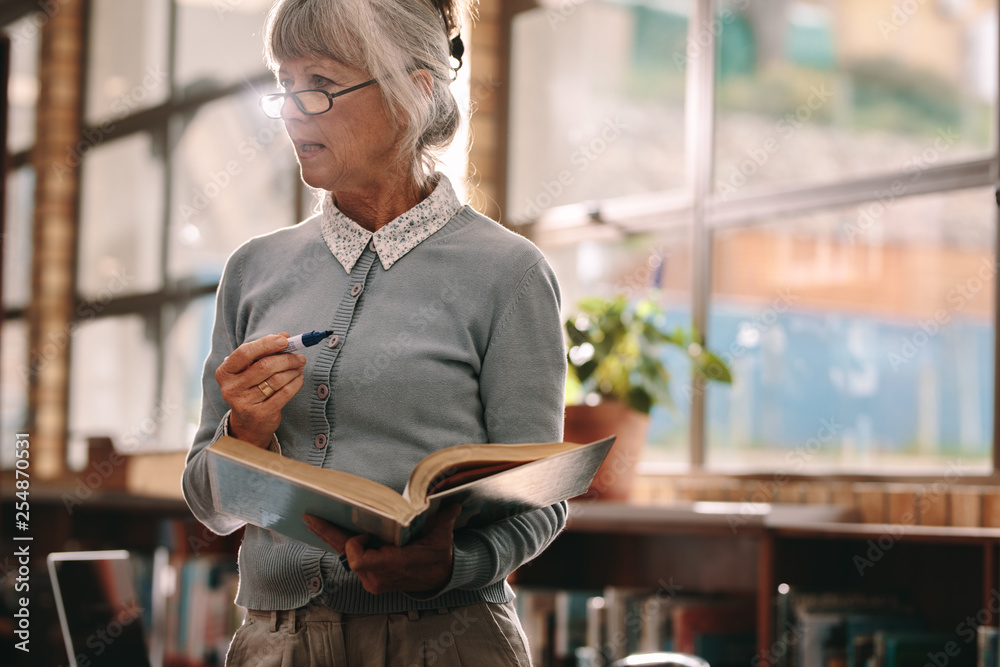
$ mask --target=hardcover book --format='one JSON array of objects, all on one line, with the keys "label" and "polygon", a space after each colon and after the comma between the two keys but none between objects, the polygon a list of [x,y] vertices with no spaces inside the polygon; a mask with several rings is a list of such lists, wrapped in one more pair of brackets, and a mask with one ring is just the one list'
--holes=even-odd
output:
[{"label": "hardcover book", "polygon": [[349,532],[373,534],[386,543],[404,545],[417,537],[440,507],[458,503],[463,507],[454,527],[481,526],[585,494],[614,441],[614,435],[588,444],[560,443],[458,445],[431,453],[416,465],[402,494],[368,479],[291,459],[225,435],[206,449],[215,509],[242,520],[332,552],[332,548],[307,529],[302,517],[307,513],[323,518]]},{"label": "hardcover book", "polygon": [[[671,611],[672,632],[675,650],[682,653],[697,654],[696,639],[703,635],[733,635],[755,633],[755,608],[752,600],[740,598],[725,599],[716,600],[694,601],[676,606]],[[742,662],[748,664],[754,651],[750,651]]]},{"label": "hardcover book", "polygon": [[975,667],[977,658],[975,646],[963,640],[963,636],[954,632],[943,632],[879,631],[874,634],[875,651],[874,662],[881,667],[908,667],[912,665],[946,665],[950,667]]}]

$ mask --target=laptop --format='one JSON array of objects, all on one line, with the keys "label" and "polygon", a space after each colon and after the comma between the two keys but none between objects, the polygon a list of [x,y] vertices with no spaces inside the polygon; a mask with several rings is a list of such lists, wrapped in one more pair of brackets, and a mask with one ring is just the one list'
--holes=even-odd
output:
[{"label": "laptop", "polygon": [[127,550],[85,551],[52,553],[46,558],[70,667],[93,667],[125,665],[140,667],[158,667],[162,662],[162,643],[149,641],[148,635],[157,636],[159,632],[148,633],[144,623],[150,623],[155,630],[159,624],[158,601],[164,598],[156,592],[157,569],[165,560],[165,552],[154,555],[152,570],[141,595],[136,581],[139,568]]}]

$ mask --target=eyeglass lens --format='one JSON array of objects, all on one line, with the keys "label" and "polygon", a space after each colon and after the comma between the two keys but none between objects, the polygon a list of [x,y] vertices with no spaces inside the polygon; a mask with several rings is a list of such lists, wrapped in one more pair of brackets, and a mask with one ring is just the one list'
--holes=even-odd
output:
[{"label": "eyeglass lens", "polygon": [[320,91],[303,91],[295,94],[300,106],[306,114],[315,114],[324,112],[331,107],[331,100],[327,95]]},{"label": "eyeglass lens", "polygon": [[[308,114],[320,114],[330,109],[332,100],[322,91],[310,90],[312,91],[301,91],[288,96],[295,98],[298,109]],[[268,116],[274,118],[280,118],[282,109],[287,95],[281,94],[264,96],[262,104],[263,109]]]}]

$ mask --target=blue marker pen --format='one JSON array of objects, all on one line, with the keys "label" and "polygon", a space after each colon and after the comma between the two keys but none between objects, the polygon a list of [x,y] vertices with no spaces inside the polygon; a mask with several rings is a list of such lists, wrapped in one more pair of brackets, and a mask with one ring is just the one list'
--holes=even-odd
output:
[{"label": "blue marker pen", "polygon": [[279,353],[293,353],[315,345],[323,340],[333,334],[333,330],[327,330],[325,331],[314,331],[305,333],[289,338],[287,346]]}]

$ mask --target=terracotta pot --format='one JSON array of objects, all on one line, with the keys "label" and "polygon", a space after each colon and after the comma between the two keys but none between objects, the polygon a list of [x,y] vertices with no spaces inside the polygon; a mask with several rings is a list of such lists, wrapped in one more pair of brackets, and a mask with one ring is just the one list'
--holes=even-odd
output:
[{"label": "terracotta pot", "polygon": [[568,442],[588,443],[609,435],[616,435],[616,440],[595,478],[588,493],[583,497],[607,500],[628,500],[637,467],[645,445],[649,422],[649,416],[634,410],[619,401],[606,400],[597,406],[578,405],[566,406],[564,440]]}]

